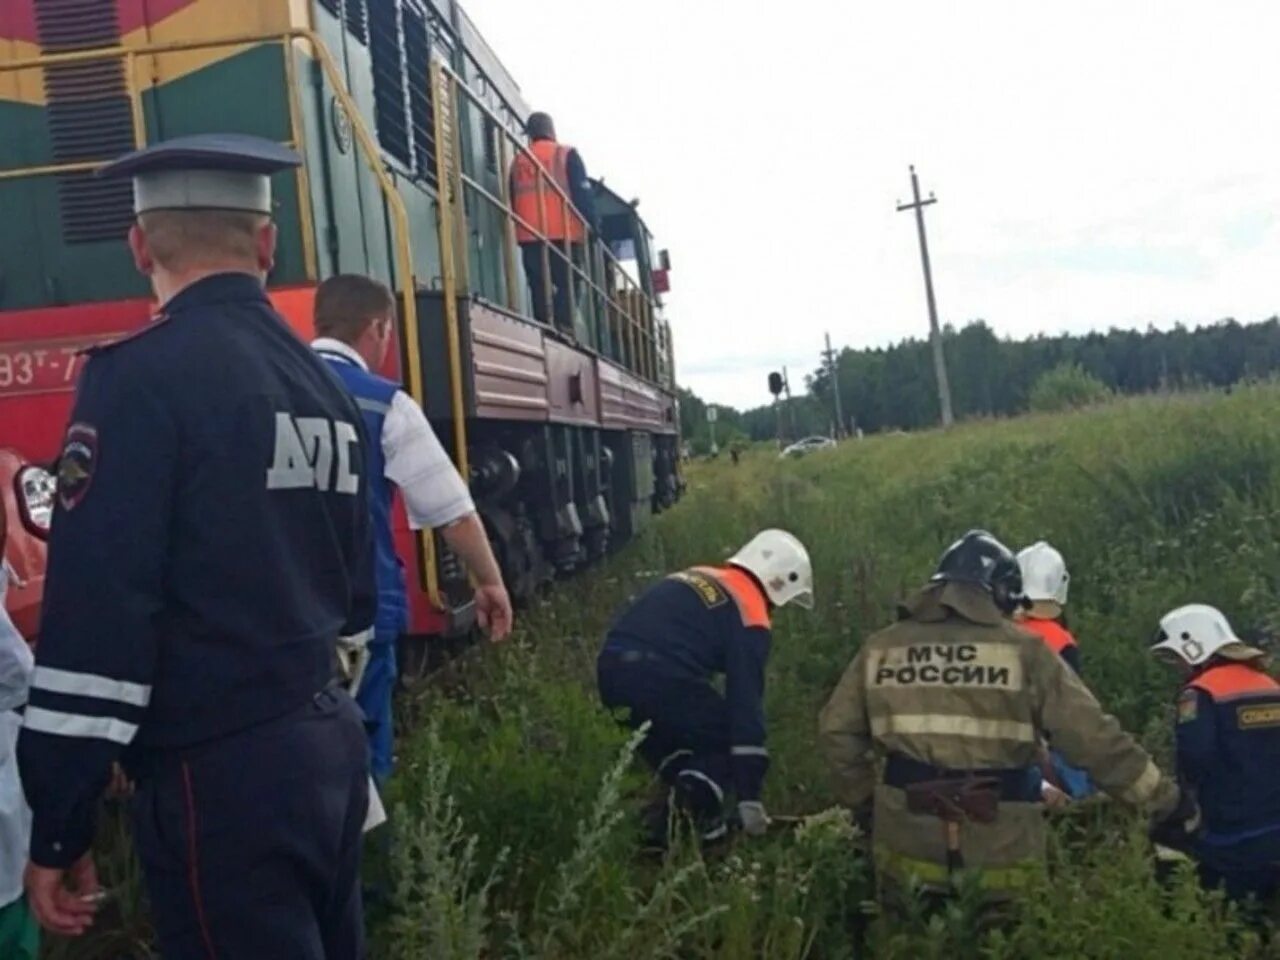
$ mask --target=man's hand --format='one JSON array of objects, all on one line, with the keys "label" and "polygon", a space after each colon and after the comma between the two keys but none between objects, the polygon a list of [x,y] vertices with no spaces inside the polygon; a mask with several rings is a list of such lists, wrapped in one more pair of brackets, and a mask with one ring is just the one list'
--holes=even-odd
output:
[{"label": "man's hand", "polygon": [[30,862],[26,868],[24,880],[29,903],[34,914],[42,927],[51,932],[67,936],[80,936],[91,927],[97,910],[100,889],[91,852],[86,854],[68,869],[42,867]]},{"label": "man's hand", "polygon": [[132,796],[136,787],[118,762],[112,765],[111,779],[108,785],[105,796],[109,799],[122,800]]},{"label": "man's hand", "polygon": [[478,624],[482,629],[487,630],[491,642],[499,642],[506,638],[512,629],[513,621],[513,612],[510,598],[504,585],[499,583],[494,585],[482,585],[476,587],[474,593]]},{"label": "man's hand", "polygon": [[748,835],[754,837],[763,836],[767,832],[770,821],[763,803],[756,801],[743,801],[738,804],[738,811],[744,832]]},{"label": "man's hand", "polygon": [[1151,840],[1157,844],[1181,851],[1189,850],[1194,844],[1199,833],[1201,825],[1201,812],[1192,792],[1184,787],[1180,787],[1178,802],[1174,809],[1162,817],[1158,817],[1153,821],[1149,834]]},{"label": "man's hand", "polygon": [[1048,809],[1055,810],[1061,810],[1067,808],[1071,802],[1071,798],[1063,791],[1046,780],[1042,782],[1041,789],[1042,800]]}]

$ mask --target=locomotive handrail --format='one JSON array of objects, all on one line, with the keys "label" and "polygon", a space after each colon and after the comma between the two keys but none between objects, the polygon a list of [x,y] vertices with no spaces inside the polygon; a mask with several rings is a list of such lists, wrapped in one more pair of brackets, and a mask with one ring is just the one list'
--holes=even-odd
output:
[{"label": "locomotive handrail", "polygon": [[[146,145],[146,125],[136,73],[136,58],[185,51],[279,43],[282,47],[289,89],[290,147],[304,153],[304,131],[291,42],[303,41],[310,46],[351,125],[352,134],[377,180],[394,224],[393,239],[397,274],[401,277],[408,391],[421,405],[425,400],[422,381],[421,351],[409,221],[405,205],[381,158],[381,153],[325,44],[313,30],[296,26],[285,31],[212,38],[167,41],[128,46],[123,45],[46,54],[0,63],[0,75],[74,63],[118,59],[125,63],[125,81],[129,97],[135,147]],[[452,415],[457,464],[464,478],[468,476],[465,413],[462,403],[462,376],[456,311],[446,319],[450,346],[450,371],[453,406]],[[298,169],[298,194],[307,278],[317,280],[310,191],[304,162]],[[96,170],[114,157],[100,160],[0,169],[0,180]],[[433,606],[443,610],[437,575],[434,545],[430,531],[419,531],[416,536],[422,556],[423,585]]]},{"label": "locomotive handrail", "polygon": [[[569,249],[570,240],[552,241],[538,227],[519,216],[510,205],[508,181],[510,165],[506,155],[510,144],[533,160],[537,168],[539,195],[549,187],[559,199],[564,213],[577,219],[587,233],[585,221],[564,189],[551,178],[531,151],[508,131],[500,116],[470,90],[464,80],[446,62],[433,58],[433,96],[435,103],[438,184],[458,183],[504,215],[504,250],[509,306],[514,309],[515,271],[512,233],[518,224],[543,243],[543,249],[562,259],[571,273],[581,279],[599,300],[593,304],[592,315],[599,323],[599,301],[606,303],[604,322],[610,325],[610,339],[625,351],[622,334],[628,335],[630,349],[626,352],[635,365],[634,371],[651,382],[658,383],[658,334],[653,302],[644,289],[623,270],[621,262],[603,243],[597,245],[602,258],[613,264],[624,294],[641,306],[642,311],[622,306],[615,290],[607,290],[587,270],[575,263]],[[450,122],[457,125],[456,92],[460,86],[471,107],[482,112],[492,123],[502,149],[497,151],[502,168],[498,173],[503,195],[498,196],[462,170],[461,157],[449,158],[442,138],[441,102],[446,103]],[[447,236],[451,248],[454,238],[451,223],[442,223],[442,246]],[[613,332],[610,313],[626,320],[626,329]],[[447,197],[441,193],[441,213],[453,217]],[[668,335],[667,365],[669,377],[673,377]],[[459,137],[449,129],[450,143],[456,143]],[[445,287],[452,286],[451,277],[445,276]],[[544,255],[543,272],[550,271]],[[465,225],[465,208],[459,214]]]}]

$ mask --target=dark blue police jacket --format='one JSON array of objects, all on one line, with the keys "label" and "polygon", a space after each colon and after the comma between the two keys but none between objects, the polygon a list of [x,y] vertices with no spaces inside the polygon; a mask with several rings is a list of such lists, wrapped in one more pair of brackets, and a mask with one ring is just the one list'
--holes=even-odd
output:
[{"label": "dark blue police jacket", "polygon": [[325,686],[334,675],[335,639],[370,629],[376,605],[361,416],[354,402],[321,361],[275,313],[256,277],[228,273],[202,279],[170,300],[159,319],[136,336],[93,350],[82,374],[59,465],[42,628],[19,752],[22,778],[34,815],[31,857],[40,866],[67,866],[90,848],[93,811],[114,761],[128,745],[128,758],[188,747],[289,713]]},{"label": "dark blue police jacket", "polygon": [[370,504],[373,516],[373,531],[376,547],[378,606],[375,634],[379,640],[393,639],[407,626],[407,603],[404,570],[395,549],[391,520],[394,487],[385,475],[385,458],[381,442],[384,421],[393,398],[400,388],[395,382],[366,371],[348,356],[320,349],[319,353],[331,367],[354,397],[361,411],[369,441],[365,448]]}]

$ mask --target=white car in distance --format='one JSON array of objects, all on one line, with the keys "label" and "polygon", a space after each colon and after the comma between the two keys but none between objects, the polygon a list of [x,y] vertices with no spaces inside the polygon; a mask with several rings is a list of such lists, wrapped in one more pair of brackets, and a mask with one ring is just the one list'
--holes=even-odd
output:
[{"label": "white car in distance", "polygon": [[799,457],[815,451],[833,449],[837,446],[836,442],[829,437],[821,436],[811,436],[802,439],[788,446],[781,451],[780,458],[790,458]]}]

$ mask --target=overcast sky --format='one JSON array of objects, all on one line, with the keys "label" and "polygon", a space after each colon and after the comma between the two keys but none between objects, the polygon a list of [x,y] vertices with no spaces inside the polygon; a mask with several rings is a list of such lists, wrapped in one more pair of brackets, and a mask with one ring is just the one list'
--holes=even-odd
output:
[{"label": "overcast sky", "polygon": [[883,345],[928,331],[914,222],[894,204],[909,197],[908,163],[940,200],[926,212],[940,318],[956,325],[982,317],[1001,335],[1204,323],[1231,316],[1247,322],[1280,313],[1280,4],[1274,0],[965,0],[648,0],[462,0],[534,107],[554,114],[561,139],[579,148],[591,173],[632,197],[674,263],[667,312],[675,328],[678,378],[708,400],[745,407],[767,402],[766,372],[787,363],[795,389],[816,364],[826,330],[837,346]]}]

